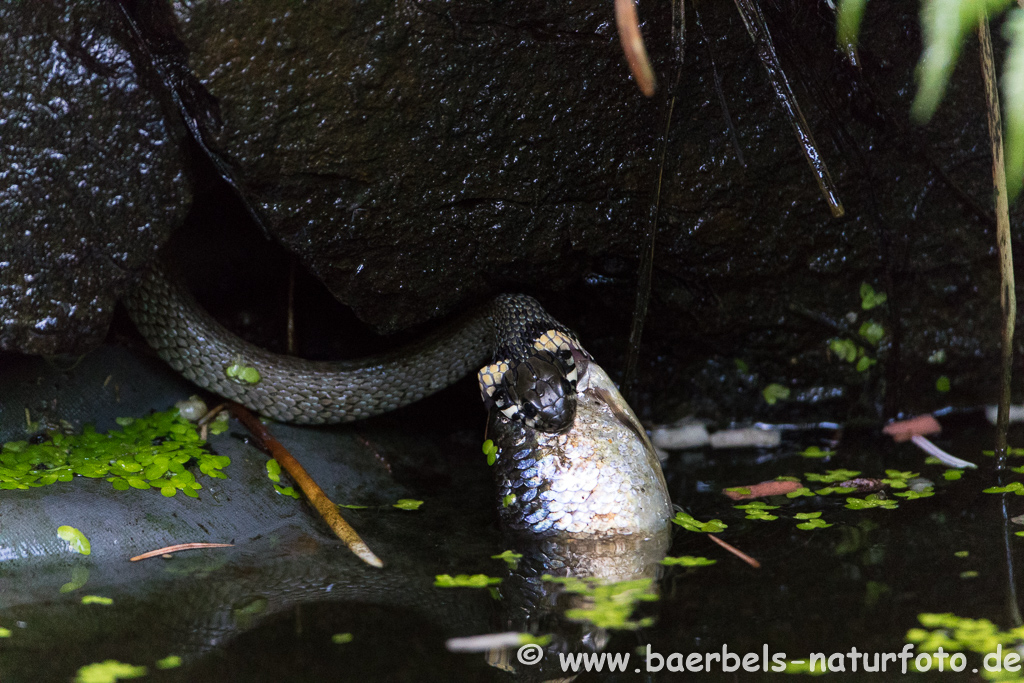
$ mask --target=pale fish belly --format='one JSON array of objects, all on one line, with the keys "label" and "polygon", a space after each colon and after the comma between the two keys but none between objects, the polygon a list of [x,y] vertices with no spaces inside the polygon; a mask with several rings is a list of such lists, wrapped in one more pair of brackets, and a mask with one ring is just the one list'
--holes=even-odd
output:
[{"label": "pale fish belly", "polygon": [[603,369],[591,362],[578,386],[578,405],[576,419],[570,430],[561,434],[539,432],[497,416],[492,420],[490,432],[498,450],[495,464],[500,513],[503,523],[511,529],[539,534],[612,535],[630,534],[655,535],[665,530],[672,515],[671,503],[659,461],[639,422]]}]

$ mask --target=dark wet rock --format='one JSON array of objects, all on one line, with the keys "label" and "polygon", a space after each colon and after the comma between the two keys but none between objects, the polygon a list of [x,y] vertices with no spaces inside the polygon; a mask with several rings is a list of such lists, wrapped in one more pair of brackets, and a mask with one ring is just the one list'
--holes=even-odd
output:
[{"label": "dark wet rock", "polygon": [[[703,33],[688,13],[685,59],[679,69],[669,5],[643,7],[644,34],[662,87],[651,101],[640,96],[623,65],[610,8],[585,3],[299,3],[281,0],[245,7],[198,0],[173,4],[173,22],[145,2],[129,3],[153,43],[174,48],[157,57],[198,79],[220,106],[224,126],[196,113],[201,132],[274,237],[377,333],[399,330],[508,289],[532,292],[584,337],[589,349],[618,377],[632,311],[637,265],[655,191],[664,119],[672,95],[676,97],[667,142],[650,313],[633,401],[641,417],[670,421],[692,412],[715,418],[752,415],[781,420],[806,410],[833,419],[847,414],[929,409],[949,399],[933,389],[940,374],[953,377],[953,401],[987,400],[995,373],[978,363],[998,354],[998,300],[990,206],[989,155],[973,58],[966,53],[933,123],[921,128],[906,121],[920,48],[917,7],[885,1],[870,4],[855,70],[835,50],[833,19],[827,10],[791,0],[763,8],[781,60],[836,183],[846,216],[832,219],[735,9],[727,4],[700,7]],[[134,235],[124,266],[103,254],[97,271],[43,271],[41,266],[0,268],[0,295],[19,305],[4,320],[0,345],[35,351],[73,350],[97,339],[119,283],[165,235],[186,199],[183,184],[164,184],[150,191],[154,238],[141,245],[132,214],[97,214],[88,203],[61,218],[87,236],[93,255],[115,234]],[[831,338],[852,340],[879,363],[861,372],[829,350]],[[40,260],[64,253],[38,230],[17,244]],[[859,309],[861,281],[889,294],[887,305],[869,312]],[[39,271],[55,294],[30,302],[22,276]],[[103,118],[134,132],[123,112],[157,112],[151,107],[106,107]],[[768,407],[760,391],[771,382],[789,387],[791,399]],[[885,327],[877,349],[863,340],[858,328],[870,319]],[[712,53],[735,130],[725,122],[713,76]],[[39,182],[52,197],[70,193],[61,175]],[[32,203],[5,205],[19,217],[51,215]],[[109,28],[115,56],[123,39],[108,16],[89,29]],[[124,178],[139,162],[122,153],[112,179]],[[47,146],[35,140],[25,157],[38,166]],[[23,23],[50,10],[6,10]],[[259,233],[252,226],[238,248],[248,254]],[[76,131],[65,119],[49,135]],[[734,132],[745,159],[743,167],[730,140]],[[132,196],[98,183],[101,194]],[[944,351],[947,365],[927,363]],[[208,205],[224,206],[224,189]],[[72,30],[56,21],[51,32]]]},{"label": "dark wet rock", "polygon": [[0,164],[0,348],[43,354],[77,351],[100,343],[111,320],[119,284],[144,263],[184,217],[191,195],[178,135],[173,134],[157,101],[143,83],[129,53],[115,3],[68,2],[14,2],[0,6],[0,41],[5,47],[4,67],[0,72]]}]

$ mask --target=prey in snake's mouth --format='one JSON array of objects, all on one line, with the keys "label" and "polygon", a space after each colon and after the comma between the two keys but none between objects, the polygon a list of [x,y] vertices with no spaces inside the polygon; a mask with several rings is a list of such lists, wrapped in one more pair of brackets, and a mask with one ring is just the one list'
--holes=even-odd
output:
[{"label": "prey in snake's mouth", "polygon": [[478,378],[485,407],[499,411],[504,417],[540,431],[560,434],[571,427],[576,417],[577,403],[576,393],[580,366],[584,369],[591,357],[581,347],[575,337],[562,331],[552,329],[544,332],[533,344],[534,353],[517,363],[503,359],[479,370]]}]

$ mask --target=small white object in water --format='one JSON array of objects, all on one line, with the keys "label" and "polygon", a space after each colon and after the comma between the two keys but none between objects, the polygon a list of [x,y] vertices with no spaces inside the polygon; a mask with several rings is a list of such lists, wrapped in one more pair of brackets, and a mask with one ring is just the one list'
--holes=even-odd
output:
[{"label": "small white object in water", "polygon": [[946,465],[950,467],[963,469],[966,468],[977,468],[976,464],[960,459],[944,451],[923,436],[919,435],[912,435],[911,440],[914,444]]},{"label": "small white object in water", "polygon": [[656,447],[668,450],[678,450],[703,447],[709,443],[709,433],[704,424],[691,418],[688,418],[676,424],[656,427],[651,430],[650,435],[651,441]]},{"label": "small white object in water", "polygon": [[773,429],[747,428],[721,430],[710,435],[710,445],[715,449],[728,448],[748,448],[752,447],[769,448],[778,447],[781,443],[781,431]]},{"label": "small white object in water", "polygon": [[[1009,423],[1024,422],[1024,405],[1009,405]],[[998,407],[994,405],[990,405],[985,408],[986,419],[995,426],[997,419]]]},{"label": "small white object in water", "polygon": [[177,407],[182,418],[189,421],[195,422],[204,416],[208,411],[206,403],[196,395],[192,395],[189,399],[179,401],[174,405]]},{"label": "small white object in water", "polygon": [[484,652],[495,649],[517,647],[523,644],[522,634],[515,632],[505,632],[463,637],[456,637],[448,639],[445,644],[447,649],[451,652]]}]

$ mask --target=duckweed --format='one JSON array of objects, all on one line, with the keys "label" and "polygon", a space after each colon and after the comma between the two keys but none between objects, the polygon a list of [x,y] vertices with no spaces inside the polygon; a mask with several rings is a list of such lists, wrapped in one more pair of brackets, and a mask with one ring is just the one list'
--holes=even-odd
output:
[{"label": "duckweed", "polygon": [[727,525],[718,519],[713,519],[708,522],[701,522],[690,515],[680,511],[669,521],[680,526],[689,531],[698,532],[717,533],[726,529]]},{"label": "duckweed", "polygon": [[1005,486],[990,487],[983,490],[984,493],[992,493],[996,494],[1007,493],[1014,493],[1017,495],[1024,495],[1024,485],[1020,482],[1012,482]]},{"label": "duckweed", "polygon": [[812,497],[816,495],[813,491],[806,487],[801,487],[797,489],[786,494],[787,498],[795,498],[803,496],[807,496]]},{"label": "duckweed", "polygon": [[861,299],[861,305],[863,310],[870,310],[886,302],[887,298],[886,294],[882,292],[876,292],[872,286],[868,283],[862,282],[859,291]]},{"label": "duckweed", "polygon": [[158,669],[165,670],[180,667],[182,663],[181,657],[176,655],[170,655],[155,662],[155,667]]},{"label": "duckweed", "polygon": [[681,556],[677,557],[667,556],[660,561],[660,564],[667,566],[679,566],[688,567],[709,566],[717,563],[717,560],[713,560],[708,558],[696,556]]},{"label": "duckweed", "polygon": [[496,585],[501,583],[502,579],[497,577],[493,577],[483,574],[470,575],[462,574],[453,577],[447,574],[435,575],[435,581],[434,586],[447,588],[458,587],[484,588]]},{"label": "duckweed", "polygon": [[337,633],[332,635],[331,639],[332,643],[337,644],[343,644],[347,643],[352,642],[353,638],[353,634],[349,632],[342,633]]},{"label": "duckweed", "polygon": [[589,622],[600,628],[634,630],[652,625],[654,620],[650,617],[638,620],[630,620],[635,607],[640,601],[658,601],[658,595],[653,591],[651,578],[613,582],[609,582],[596,578],[556,577],[546,574],[541,577],[545,581],[562,584],[565,591],[582,595],[590,599],[591,604],[584,608],[566,609],[565,616],[570,619]]},{"label": "duckweed", "polygon": [[962,476],[962,471],[957,469],[947,469],[943,474],[944,479],[948,481],[959,480]]},{"label": "duckweed", "polygon": [[791,392],[789,388],[777,383],[771,383],[762,390],[762,395],[766,403],[773,405],[781,400],[787,400],[790,396]]},{"label": "duckweed", "polygon": [[81,604],[86,605],[90,605],[92,604],[108,606],[113,604],[114,600],[108,597],[94,595],[86,595],[81,598]]},{"label": "duckweed", "polygon": [[276,492],[282,495],[291,497],[295,499],[300,499],[300,494],[292,487],[284,487],[277,484],[273,484],[274,488]]},{"label": "duckweed", "polygon": [[497,559],[502,560],[507,564],[510,569],[516,569],[519,561],[523,556],[522,554],[514,552],[511,550],[506,550],[499,554],[491,556],[491,559]]},{"label": "duckweed", "polygon": [[0,627],[0,638],[7,638],[11,637],[12,633],[13,632],[9,629],[2,627]]},{"label": "duckweed", "polygon": [[772,521],[778,519],[777,515],[769,514],[768,510],[776,509],[780,506],[769,505],[761,501],[756,501],[751,503],[742,505],[733,505],[735,509],[743,510],[746,516],[745,518],[749,520]]},{"label": "duckweed", "polygon": [[918,477],[919,473],[909,472],[911,471],[904,472],[888,469],[886,471],[887,478],[880,479],[882,482],[888,485],[892,488],[906,488],[908,485],[908,480]]},{"label": "duckweed", "polygon": [[809,481],[824,483],[835,483],[849,480],[860,475],[862,472],[843,469],[829,470],[824,474],[805,473],[805,478]]},{"label": "duckweed", "polygon": [[872,508],[893,509],[898,507],[898,501],[881,498],[876,494],[872,494],[863,499],[850,497],[846,499],[847,501],[845,507],[849,509],[859,510]]},{"label": "duckweed", "polygon": [[119,680],[136,678],[146,675],[148,669],[144,666],[136,666],[111,659],[102,662],[86,665],[78,669],[74,683],[115,683]]},{"label": "duckweed", "polygon": [[86,584],[90,575],[89,569],[85,567],[75,565],[72,569],[72,575],[70,581],[62,585],[59,591],[62,594],[72,592],[79,589]]},{"label": "duckweed", "polygon": [[981,654],[996,653],[997,647],[1015,644],[1024,638],[1024,627],[1018,627],[1005,632],[999,630],[990,620],[959,617],[951,613],[920,613],[917,619],[924,628],[913,628],[907,631],[905,638],[907,642],[916,644],[918,649],[928,652],[937,652],[940,646],[947,651],[959,651],[968,650]]},{"label": "duckweed", "polygon": [[932,487],[928,487],[921,491],[910,490],[903,492],[893,494],[898,497],[902,497],[911,500],[930,497],[934,495],[934,491]]},{"label": "duckweed", "polygon": [[238,383],[255,384],[260,382],[262,378],[257,369],[253,367],[244,365],[239,362],[233,364],[225,367],[225,374],[227,378],[240,382]]},{"label": "duckweed", "polygon": [[230,458],[213,454],[203,448],[203,443],[194,427],[180,416],[177,408],[140,418],[117,418],[116,422],[123,428],[105,433],[97,433],[92,425],[86,425],[79,436],[50,431],[45,442],[38,444],[19,441],[5,443],[0,450],[0,489],[23,489],[71,481],[76,476],[107,480],[117,490],[158,488],[164,496],[174,496],[179,490],[189,497],[198,498],[197,491],[203,487],[185,465],[196,463],[201,473],[212,478],[227,478],[222,471],[230,462]]},{"label": "duckweed", "polygon": [[483,442],[482,450],[487,459],[487,465],[492,466],[496,463],[497,448],[491,439],[488,439]]},{"label": "duckweed", "polygon": [[822,528],[829,527],[833,525],[820,518],[823,513],[819,512],[803,513],[798,513],[794,515],[795,519],[804,521],[796,525],[798,529],[807,531]]},{"label": "duckweed", "polygon": [[412,499],[399,499],[392,507],[403,510],[416,510],[423,505],[423,501]]},{"label": "duckweed", "polygon": [[57,528],[57,536],[68,543],[71,550],[84,555],[89,555],[91,552],[91,544],[88,538],[78,529],[67,525],[64,525]]}]

